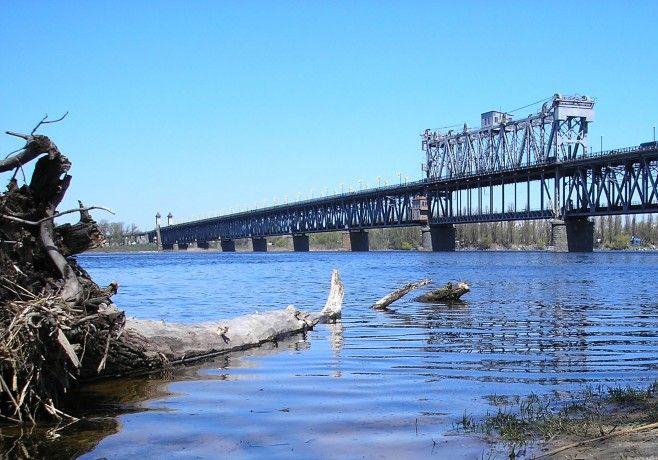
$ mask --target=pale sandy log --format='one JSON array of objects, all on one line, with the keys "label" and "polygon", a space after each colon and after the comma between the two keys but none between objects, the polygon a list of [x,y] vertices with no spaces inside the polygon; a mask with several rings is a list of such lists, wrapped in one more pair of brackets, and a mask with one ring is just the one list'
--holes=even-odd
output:
[{"label": "pale sandy log", "polygon": [[424,279],[414,283],[409,283],[385,296],[372,305],[372,308],[377,309],[385,309],[392,303],[398,300],[413,290],[426,285],[432,281],[429,279]]},{"label": "pale sandy log", "polygon": [[344,287],[336,270],[332,274],[330,293],[324,309],[318,313],[309,313],[301,311],[291,305],[284,309],[261,313],[250,314],[226,321],[192,324],[168,323],[161,321],[128,318],[121,337],[112,344],[103,376],[113,376],[148,371],[168,365],[192,361],[220,354],[259,346],[291,335],[309,330],[319,322],[327,322],[340,316],[344,292]]},{"label": "pale sandy log", "polygon": [[344,286],[341,280],[338,270],[332,270],[331,286],[327,301],[324,308],[320,313],[320,322],[326,322],[340,317],[342,313],[342,305],[344,297]]}]

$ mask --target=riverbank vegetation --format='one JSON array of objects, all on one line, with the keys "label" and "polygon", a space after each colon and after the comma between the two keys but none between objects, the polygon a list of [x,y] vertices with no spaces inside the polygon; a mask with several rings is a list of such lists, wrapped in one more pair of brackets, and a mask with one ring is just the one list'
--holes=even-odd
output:
[{"label": "riverbank vegetation", "polygon": [[654,430],[658,429],[658,384],[654,383],[646,388],[617,386],[609,387],[589,387],[581,392],[573,394],[557,393],[542,397],[533,394],[524,398],[492,395],[488,398],[494,410],[478,421],[466,413],[457,423],[457,430],[485,437],[494,443],[494,451],[504,450],[510,458],[555,458],[558,454],[572,458],[609,458],[632,453],[627,449],[642,439],[641,447],[635,446],[633,454],[641,456],[658,451],[658,440]]},{"label": "riverbank vegetation", "polygon": [[[464,224],[456,226],[456,237],[461,248],[488,249],[515,249],[519,248],[543,250],[547,248],[550,244],[551,225],[549,221],[543,220],[481,223]],[[594,238],[598,248],[617,250],[636,248],[654,249],[658,242],[658,221],[649,213],[645,216],[607,216],[595,218]]]}]

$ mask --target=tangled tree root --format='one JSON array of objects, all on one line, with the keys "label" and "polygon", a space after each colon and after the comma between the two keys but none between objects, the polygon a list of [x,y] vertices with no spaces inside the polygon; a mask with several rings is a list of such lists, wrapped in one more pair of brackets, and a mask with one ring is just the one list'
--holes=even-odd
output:
[{"label": "tangled tree root", "polygon": [[[81,202],[78,209],[58,212],[57,207],[63,198],[72,177],[68,174],[71,164],[48,137],[34,134],[34,129],[30,135],[7,133],[27,141],[23,147],[0,162],[0,172],[13,172],[5,193],[0,194],[0,418],[13,422],[33,422],[44,415],[59,419],[68,417],[58,409],[60,400],[75,380],[98,372],[104,364],[110,340],[120,334],[125,320],[123,313],[115,309],[110,299],[117,289],[116,283],[102,290],[75,261],[74,255],[104,243],[104,237],[88,211],[99,207],[84,207]],[[19,187],[17,177],[24,164],[37,159],[31,181]],[[55,226],[54,218],[73,212],[80,213],[80,222]]]},{"label": "tangled tree root", "polygon": [[10,301],[0,309],[0,370],[0,385],[2,389],[2,398],[0,402],[0,413],[2,417],[14,422],[28,421],[32,423],[45,413],[57,419],[68,416],[58,409],[60,397],[65,394],[73,382],[82,375],[94,373],[98,361],[103,362],[107,355],[106,343],[121,332],[124,320],[123,313],[108,308],[89,314],[71,307],[59,297],[46,297],[23,301]]}]

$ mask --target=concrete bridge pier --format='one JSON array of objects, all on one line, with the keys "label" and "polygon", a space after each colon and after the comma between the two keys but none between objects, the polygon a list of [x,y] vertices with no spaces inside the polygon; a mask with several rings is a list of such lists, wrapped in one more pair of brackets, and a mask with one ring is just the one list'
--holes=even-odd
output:
[{"label": "concrete bridge pier", "polygon": [[594,244],[594,222],[586,218],[568,218],[564,220],[555,219],[551,221],[551,244],[556,252],[592,252]]},{"label": "concrete bridge pier", "polygon": [[305,234],[293,234],[293,248],[294,252],[308,252],[310,248],[309,236]]},{"label": "concrete bridge pier", "polygon": [[448,252],[455,251],[455,226],[451,224],[444,224],[440,225],[432,225],[422,228],[422,245],[424,250],[436,252]]},{"label": "concrete bridge pier", "polygon": [[266,238],[262,237],[252,237],[252,246],[253,252],[267,252],[267,242]]},{"label": "concrete bridge pier", "polygon": [[343,234],[343,244],[344,248],[349,250],[353,252],[365,252],[369,251],[369,239],[368,232],[364,230],[359,230],[355,231],[350,231]]},{"label": "concrete bridge pier", "polygon": [[231,239],[221,239],[220,241],[220,245],[222,252],[235,252],[235,241]]}]

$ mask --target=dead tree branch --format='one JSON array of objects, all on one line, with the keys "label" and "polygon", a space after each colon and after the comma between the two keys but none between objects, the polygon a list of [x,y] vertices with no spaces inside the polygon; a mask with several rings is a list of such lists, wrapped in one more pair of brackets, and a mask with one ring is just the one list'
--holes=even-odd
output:
[{"label": "dead tree branch", "polygon": [[24,148],[18,151],[18,153],[0,161],[0,173],[10,171],[32,161],[44,153],[48,153],[51,158],[60,153],[55,145],[48,137],[39,135],[28,135],[7,131],[6,133],[10,135],[22,138],[26,140],[26,144]]},{"label": "dead tree branch", "polygon": [[404,296],[411,291],[426,285],[432,281],[429,279],[424,279],[414,283],[409,283],[385,296],[372,305],[372,308],[377,309],[385,309],[392,303],[398,300]]},{"label": "dead tree branch", "polygon": [[45,217],[37,221],[31,221],[19,218],[15,216],[0,214],[0,218],[4,218],[4,219],[27,225],[38,226],[44,222],[55,219],[61,216],[77,212],[81,212],[93,210],[103,210],[110,213],[114,215],[115,213],[111,210],[105,207],[101,206],[91,206],[87,207],[82,207],[68,210],[60,212],[56,212],[54,215]]},{"label": "dead tree branch", "polygon": [[31,135],[35,135],[34,134],[41,125],[46,124],[56,123],[61,121],[67,116],[69,112],[67,110],[60,118],[53,120],[48,120],[48,114],[45,114],[45,115],[39,123],[35,126],[31,132]]}]

